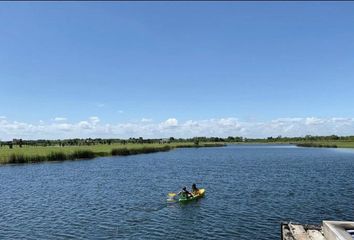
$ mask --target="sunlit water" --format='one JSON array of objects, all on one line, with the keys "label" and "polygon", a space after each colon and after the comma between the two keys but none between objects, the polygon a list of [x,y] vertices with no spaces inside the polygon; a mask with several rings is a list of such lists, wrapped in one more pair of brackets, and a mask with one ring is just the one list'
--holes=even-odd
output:
[{"label": "sunlit water", "polygon": [[[137,239],[174,239],[178,238],[221,239],[280,239],[280,222],[288,220],[319,224],[323,219],[336,220],[354,220],[354,151],[314,148],[299,148],[291,146],[240,145],[217,148],[179,149],[168,152],[122,157],[110,157],[84,161],[4,166],[0,167],[1,194],[0,199],[0,239],[112,239],[116,238]],[[184,185],[190,186],[194,182],[200,187],[206,188],[206,196],[198,201],[183,205],[176,203],[167,203],[166,196],[168,192],[177,191]]]}]

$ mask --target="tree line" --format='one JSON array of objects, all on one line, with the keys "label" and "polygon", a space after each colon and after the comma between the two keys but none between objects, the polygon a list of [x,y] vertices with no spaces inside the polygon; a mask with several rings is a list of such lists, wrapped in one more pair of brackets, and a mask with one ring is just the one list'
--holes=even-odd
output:
[{"label": "tree line", "polygon": [[96,138],[77,138],[69,139],[47,140],[43,139],[35,140],[13,139],[12,141],[0,141],[0,147],[7,147],[12,148],[15,146],[21,147],[26,146],[58,146],[62,147],[69,146],[85,146],[103,144],[111,145],[112,144],[149,144],[153,143],[157,144],[172,143],[181,143],[194,142],[195,144],[204,143],[274,143],[294,143],[305,142],[328,141],[354,141],[354,136],[339,136],[335,135],[325,136],[317,136],[307,135],[303,137],[282,137],[282,136],[262,138],[247,138],[240,136],[229,136],[225,138],[217,137],[204,137],[182,138],[176,138],[172,137],[168,138],[146,139],[142,137],[136,138],[122,139],[112,138],[108,139]]}]

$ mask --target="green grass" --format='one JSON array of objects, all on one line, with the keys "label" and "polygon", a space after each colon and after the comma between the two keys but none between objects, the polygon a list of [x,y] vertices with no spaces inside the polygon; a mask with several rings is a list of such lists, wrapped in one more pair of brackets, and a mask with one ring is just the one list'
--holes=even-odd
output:
[{"label": "green grass", "polygon": [[104,144],[85,146],[67,146],[63,147],[57,146],[40,147],[26,146],[21,147],[16,146],[12,149],[5,147],[0,147],[0,164],[13,163],[31,163],[49,161],[59,161],[81,159],[91,159],[95,157],[102,156],[120,155],[121,156],[136,154],[149,153],[164,151],[168,151],[175,148],[186,147],[201,147],[224,146],[220,144],[201,143],[197,146],[193,143],[182,143],[160,144],[135,144]]},{"label": "green grass", "polygon": [[297,144],[298,146],[309,147],[321,147],[338,148],[354,148],[354,142],[352,141],[313,141],[309,142],[302,142]]},{"label": "green grass", "polygon": [[297,144],[297,146],[302,147],[312,147],[327,148],[337,148],[337,145],[335,144],[329,144],[313,143],[299,143],[301,144]]},{"label": "green grass", "polygon": [[164,145],[161,147],[157,147],[145,146],[138,148],[130,148],[124,147],[116,148],[112,149],[111,154],[112,155],[114,156],[119,155],[124,156],[128,155],[132,155],[146,153],[151,153],[163,151],[168,151],[172,149],[172,147],[168,145]]},{"label": "green grass", "polygon": [[332,140],[330,141],[267,141],[262,141],[256,142],[258,141],[246,142],[230,142],[229,144],[278,144],[293,144],[298,146],[309,147],[322,147],[341,148],[354,148],[354,141]]},{"label": "green grass", "polygon": [[85,159],[90,159],[96,157],[96,156],[93,151],[87,150],[77,150],[72,153],[68,153],[66,154],[62,152],[51,152],[46,155],[29,155],[14,153],[10,154],[6,161],[1,163],[12,163],[16,164],[25,163],[34,163],[48,161],[62,161],[66,160]]},{"label": "green grass", "polygon": [[230,144],[293,144],[302,147],[318,147],[337,148],[354,148],[354,141],[332,140],[330,141],[295,141],[297,142],[291,141],[275,141],[277,142],[271,141],[267,142],[265,141],[255,142],[257,141],[252,142],[232,143]]}]

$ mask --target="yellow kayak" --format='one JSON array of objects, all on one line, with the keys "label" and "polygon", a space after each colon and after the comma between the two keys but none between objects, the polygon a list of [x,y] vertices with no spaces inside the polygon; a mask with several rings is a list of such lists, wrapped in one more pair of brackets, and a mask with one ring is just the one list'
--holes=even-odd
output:
[{"label": "yellow kayak", "polygon": [[192,197],[188,197],[188,198],[184,196],[182,196],[179,198],[179,202],[187,202],[195,200],[200,198],[204,196],[205,194],[205,189],[199,189],[198,193],[197,194],[193,194],[193,196]]}]

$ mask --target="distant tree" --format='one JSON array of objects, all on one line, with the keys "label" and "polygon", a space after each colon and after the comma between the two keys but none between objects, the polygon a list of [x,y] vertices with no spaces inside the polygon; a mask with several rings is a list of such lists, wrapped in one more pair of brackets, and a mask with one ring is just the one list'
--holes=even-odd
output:
[{"label": "distant tree", "polygon": [[330,138],[332,140],[338,140],[340,138],[336,135],[331,135]]},{"label": "distant tree", "polygon": [[243,141],[243,137],[235,137],[235,142],[242,142]]},{"label": "distant tree", "polygon": [[235,138],[231,136],[230,135],[227,139],[228,142],[234,142],[235,140]]},{"label": "distant tree", "polygon": [[306,135],[305,138],[305,140],[311,140],[312,138],[312,136],[310,135]]}]

